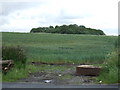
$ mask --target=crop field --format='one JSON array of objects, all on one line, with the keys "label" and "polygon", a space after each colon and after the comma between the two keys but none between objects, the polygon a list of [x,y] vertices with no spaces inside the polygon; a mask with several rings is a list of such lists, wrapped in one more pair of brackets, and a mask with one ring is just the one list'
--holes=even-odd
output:
[{"label": "crop field", "polygon": [[18,45],[24,48],[27,56],[27,62],[35,61],[53,63],[75,63],[79,64],[88,63],[102,63],[105,59],[107,54],[114,50],[116,39],[117,41],[117,37],[115,36],[106,36],[88,35],[81,35],[75,34],[77,35],[69,34],[61,34],[35,33],[17,33],[3,32],[2,35],[2,45],[5,46],[16,46]]}]

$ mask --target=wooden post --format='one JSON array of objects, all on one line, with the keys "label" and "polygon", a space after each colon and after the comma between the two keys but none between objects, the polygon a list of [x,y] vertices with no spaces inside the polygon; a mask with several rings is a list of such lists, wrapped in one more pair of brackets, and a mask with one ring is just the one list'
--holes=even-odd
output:
[{"label": "wooden post", "polygon": [[4,71],[2,72],[7,72],[9,69],[10,71],[10,69],[14,64],[13,60],[0,60],[0,70]]}]

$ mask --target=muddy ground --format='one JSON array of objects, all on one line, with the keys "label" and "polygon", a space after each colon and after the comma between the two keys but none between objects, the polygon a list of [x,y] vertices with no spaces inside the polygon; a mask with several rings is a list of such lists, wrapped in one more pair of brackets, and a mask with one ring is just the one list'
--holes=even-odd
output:
[{"label": "muddy ground", "polygon": [[[49,68],[46,69],[41,71],[41,70],[37,72],[33,73],[30,73],[28,78],[25,78],[18,81],[21,82],[36,82],[41,84],[45,84],[60,85],[67,85],[65,84],[70,85],[87,85],[85,84],[89,85],[100,84],[96,79],[96,76],[77,76],[76,73],[76,66],[78,65],[57,65],[51,64],[50,63]],[[41,66],[41,67],[44,65],[32,63],[34,65]],[[59,68],[62,67],[66,67],[62,69]],[[56,67],[57,69],[54,68]]]}]

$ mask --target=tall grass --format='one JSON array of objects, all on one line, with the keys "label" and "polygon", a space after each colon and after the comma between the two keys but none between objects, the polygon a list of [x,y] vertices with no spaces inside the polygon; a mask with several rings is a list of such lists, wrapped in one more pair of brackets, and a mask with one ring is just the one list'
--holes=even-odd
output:
[{"label": "tall grass", "polygon": [[12,46],[20,45],[25,48],[28,59],[28,62],[31,61],[51,62],[56,62],[73,63],[87,63],[85,62],[91,63],[96,62],[94,63],[99,63],[104,61],[107,54],[113,50],[114,46],[114,44],[116,37],[112,36],[107,36],[85,35],[72,35],[63,34],[65,35],[57,34],[47,34],[41,33],[43,34],[24,33],[5,33],[4,31],[3,36],[3,45],[14,45]]},{"label": "tall grass", "polygon": [[21,68],[22,66],[22,68],[25,67],[26,61],[27,59],[24,51],[22,47],[18,46],[4,46],[3,44],[2,49],[2,60],[13,60],[15,64],[15,67]]},{"label": "tall grass", "polygon": [[120,65],[120,60],[119,62],[120,58],[119,60],[120,56],[120,54],[119,56],[120,52],[119,52],[120,46],[119,48],[120,42],[119,43],[120,39],[118,38],[115,43],[115,50],[107,55],[106,58],[105,62],[104,60],[103,71],[102,70],[101,74],[98,78],[98,80],[102,80],[104,84],[105,83],[120,83],[120,79],[119,77],[120,71],[119,73]]},{"label": "tall grass", "polygon": [[118,61],[118,53],[117,52],[113,52],[111,53],[106,57],[108,57],[105,62],[103,66],[103,72],[102,70],[100,77],[99,75],[98,80],[102,81],[102,83],[116,83],[120,82],[118,76],[119,76],[118,69],[120,69],[120,67]]},{"label": "tall grass", "polygon": [[3,82],[8,81],[6,82],[11,82],[16,81],[22,78],[25,78],[29,76],[28,69],[19,68],[21,69],[16,68],[12,68],[11,71],[10,71],[6,74],[7,75],[3,74],[2,79]]}]

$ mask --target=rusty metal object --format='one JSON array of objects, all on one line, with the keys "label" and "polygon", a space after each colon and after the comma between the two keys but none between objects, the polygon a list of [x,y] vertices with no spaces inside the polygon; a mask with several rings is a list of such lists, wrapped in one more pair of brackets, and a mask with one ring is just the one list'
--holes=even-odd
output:
[{"label": "rusty metal object", "polygon": [[14,64],[13,60],[0,60],[0,70],[4,71],[2,72],[7,72],[12,68]]},{"label": "rusty metal object", "polygon": [[90,65],[80,65],[76,67],[76,74],[79,75],[92,76],[98,76],[100,74],[101,68],[101,67]]}]

